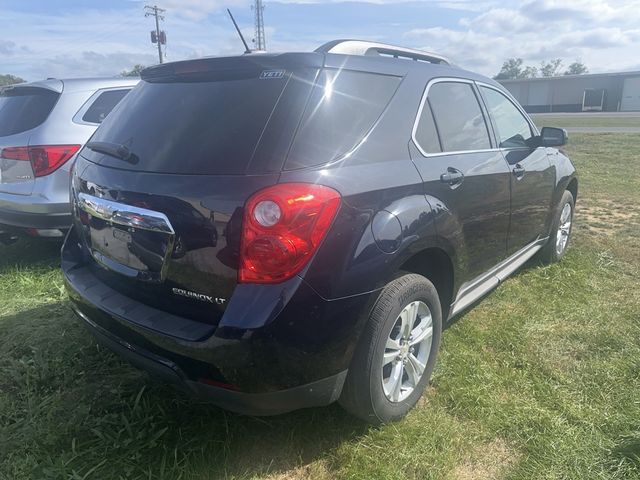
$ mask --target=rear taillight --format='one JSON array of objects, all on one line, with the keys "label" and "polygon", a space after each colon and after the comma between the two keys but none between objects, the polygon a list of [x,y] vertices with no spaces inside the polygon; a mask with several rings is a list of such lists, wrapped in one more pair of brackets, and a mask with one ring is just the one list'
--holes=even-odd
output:
[{"label": "rear taillight", "polygon": [[76,152],[80,149],[81,145],[43,145],[41,146],[17,147],[11,147],[3,148],[0,154],[0,158],[24,161],[30,161],[35,177],[42,177],[50,174],[59,168],[66,162],[75,155]]},{"label": "rear taillight", "polygon": [[288,183],[273,186],[257,192],[246,202],[242,231],[239,279],[240,283],[276,283],[289,279],[301,270],[317,249],[328,230],[337,212],[341,199],[338,192],[326,186],[300,183]]}]

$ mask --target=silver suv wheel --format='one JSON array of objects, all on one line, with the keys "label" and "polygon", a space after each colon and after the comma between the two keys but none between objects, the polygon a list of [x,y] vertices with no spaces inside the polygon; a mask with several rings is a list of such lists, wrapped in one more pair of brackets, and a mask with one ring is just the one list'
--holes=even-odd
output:
[{"label": "silver suv wheel", "polygon": [[433,334],[432,315],[427,305],[421,301],[414,301],[405,306],[399,314],[386,342],[382,366],[382,386],[387,399],[392,402],[401,402],[411,394],[420,381],[424,373],[431,349]]},{"label": "silver suv wheel", "polygon": [[560,216],[560,220],[558,229],[556,235],[556,251],[558,255],[562,255],[568,243],[569,237],[571,232],[572,216],[572,208],[570,203],[566,203],[563,208]]}]

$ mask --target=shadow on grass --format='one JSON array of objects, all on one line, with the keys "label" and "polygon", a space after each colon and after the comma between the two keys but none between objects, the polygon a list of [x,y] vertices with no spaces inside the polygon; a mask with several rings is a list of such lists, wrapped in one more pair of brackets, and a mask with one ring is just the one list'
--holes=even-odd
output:
[{"label": "shadow on grass", "polygon": [[0,472],[10,473],[10,478],[19,478],[22,471],[36,472],[39,478],[82,476],[98,465],[91,478],[134,477],[176,478],[180,475],[209,478],[250,478],[271,473],[281,473],[304,467],[322,457],[328,470],[339,467],[331,464],[332,453],[342,444],[366,433],[370,427],[348,415],[337,406],[309,409],[274,417],[252,417],[233,414],[211,405],[193,400],[165,385],[157,383],[144,374],[97,345],[63,302],[37,308],[0,318],[0,405],[4,410],[0,415],[0,452]]},{"label": "shadow on grass", "polygon": [[10,245],[5,245],[0,243],[0,273],[2,273],[11,267],[16,265],[27,266],[54,267],[59,266],[60,252],[63,243],[61,239],[51,240],[25,237],[21,237],[17,242]]},{"label": "shadow on grass", "polygon": [[623,436],[619,439],[615,448],[611,452],[612,456],[616,466],[621,462],[628,462],[635,465],[636,467],[640,467],[640,430]]}]

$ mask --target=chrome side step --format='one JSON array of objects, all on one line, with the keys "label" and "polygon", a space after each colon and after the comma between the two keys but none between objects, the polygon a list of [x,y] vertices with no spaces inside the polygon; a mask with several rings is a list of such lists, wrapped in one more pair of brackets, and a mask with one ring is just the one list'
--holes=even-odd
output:
[{"label": "chrome side step", "polygon": [[462,286],[458,293],[455,300],[451,306],[450,318],[456,315],[467,308],[499,285],[536,254],[548,240],[548,236],[537,240],[524,247],[500,263],[491,270]]}]

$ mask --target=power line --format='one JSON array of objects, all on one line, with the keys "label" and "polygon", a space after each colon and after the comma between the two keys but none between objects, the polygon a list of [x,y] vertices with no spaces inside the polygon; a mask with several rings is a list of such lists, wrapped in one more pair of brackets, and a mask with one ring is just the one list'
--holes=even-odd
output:
[{"label": "power line", "polygon": [[156,28],[155,31],[151,31],[151,42],[157,44],[158,49],[159,63],[162,64],[163,60],[162,45],[166,45],[166,33],[160,30],[159,24],[159,20],[164,20],[164,16],[162,15],[166,10],[158,7],[157,4],[153,6],[145,6],[145,17],[151,16],[155,16],[155,24]]}]

